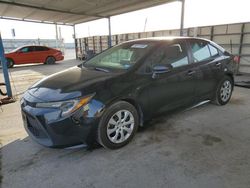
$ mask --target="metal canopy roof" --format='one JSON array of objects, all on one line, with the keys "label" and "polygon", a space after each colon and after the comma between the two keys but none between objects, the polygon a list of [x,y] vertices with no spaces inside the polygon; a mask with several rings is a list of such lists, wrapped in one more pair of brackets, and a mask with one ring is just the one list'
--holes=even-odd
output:
[{"label": "metal canopy roof", "polygon": [[94,20],[102,18],[108,18],[108,17],[128,12],[150,7],[178,0],[0,0],[0,18],[5,19],[9,19],[38,22],[63,24],[72,25]]}]

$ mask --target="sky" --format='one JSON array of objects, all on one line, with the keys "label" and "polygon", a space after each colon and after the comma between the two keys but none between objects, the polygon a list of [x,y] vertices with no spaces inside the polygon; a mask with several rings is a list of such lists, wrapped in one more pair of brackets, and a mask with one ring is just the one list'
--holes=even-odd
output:
[{"label": "sky", "polygon": [[[250,0],[186,0],[184,27],[191,27],[232,23],[245,22],[250,22],[250,15],[249,10],[250,4]],[[166,4],[133,12],[111,17],[111,26],[112,34],[116,34],[138,32],[143,32],[145,27],[145,31],[150,31],[172,29],[176,29],[180,27],[181,2],[174,2],[172,3]],[[55,25],[23,22],[17,21],[4,20],[0,19],[0,29],[3,39],[12,38],[11,29],[14,27],[17,39],[55,39],[56,36],[55,31]],[[76,25],[76,38],[99,35],[108,35],[108,22],[106,18],[94,21]],[[73,42],[73,27],[69,26],[59,26],[61,29],[61,34],[65,41],[66,42]]]}]

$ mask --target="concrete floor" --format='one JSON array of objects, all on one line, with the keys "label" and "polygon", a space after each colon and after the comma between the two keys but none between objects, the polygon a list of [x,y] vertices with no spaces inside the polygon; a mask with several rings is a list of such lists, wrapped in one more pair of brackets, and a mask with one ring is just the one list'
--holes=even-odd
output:
[{"label": "concrete floor", "polygon": [[[2,169],[0,173],[3,188],[56,187],[64,188],[68,187],[101,188],[106,187],[110,188],[115,187],[136,187],[150,188],[154,187],[187,188],[249,188],[250,182],[250,90],[236,87],[229,105],[223,106],[217,106],[210,104],[206,104],[197,108],[177,112],[157,118],[146,124],[146,128],[140,130],[129,145],[119,150],[112,151],[100,148],[88,152],[85,148],[71,149],[51,149],[38,145],[28,137],[23,128],[20,112],[19,102],[3,106],[0,112],[0,134],[2,162]],[[21,92],[38,79],[44,76],[79,63],[69,61],[56,65],[48,66],[40,65],[20,67],[11,69],[12,76],[15,81],[17,91]],[[0,71],[0,80],[3,75]]]}]

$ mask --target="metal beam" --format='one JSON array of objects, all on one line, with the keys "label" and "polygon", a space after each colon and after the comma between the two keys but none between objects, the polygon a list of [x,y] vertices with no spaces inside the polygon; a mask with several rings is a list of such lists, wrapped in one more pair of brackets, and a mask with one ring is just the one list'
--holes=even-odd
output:
[{"label": "metal beam", "polygon": [[108,43],[109,49],[112,45],[112,41],[111,36],[112,38],[111,33],[111,20],[109,16],[108,18],[108,26],[109,30]]},{"label": "metal beam", "polygon": [[182,5],[181,6],[181,17],[180,32],[180,36],[183,36],[184,23],[184,19],[185,7],[185,0],[181,0]]},{"label": "metal beam", "polygon": [[[8,20],[17,21],[27,22],[36,23],[51,24],[53,24],[54,26],[55,22],[41,21],[34,20],[24,19],[13,18],[0,16],[0,19]],[[73,26],[73,24],[63,23],[57,22],[58,25],[60,25]]]},{"label": "metal beam", "polygon": [[4,77],[4,79],[6,86],[7,93],[9,97],[12,97],[12,93],[11,88],[9,77],[7,65],[7,62],[5,58],[4,52],[3,41],[2,43],[1,32],[0,35],[0,59],[2,66]]},{"label": "metal beam", "polygon": [[22,7],[27,8],[37,9],[38,10],[49,11],[67,14],[72,14],[76,15],[89,16],[100,18],[104,18],[106,17],[96,14],[89,14],[84,12],[80,13],[73,12],[69,11],[61,10],[50,8],[41,7],[32,5],[25,4],[14,2],[4,1],[0,0],[0,3],[9,5]]}]

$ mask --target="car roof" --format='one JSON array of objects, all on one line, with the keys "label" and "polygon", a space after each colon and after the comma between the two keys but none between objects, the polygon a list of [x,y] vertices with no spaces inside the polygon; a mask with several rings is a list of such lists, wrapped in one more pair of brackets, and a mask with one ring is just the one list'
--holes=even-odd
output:
[{"label": "car roof", "polygon": [[42,47],[51,48],[47,46],[37,45],[22,45],[24,46],[20,46],[14,49],[13,51],[16,51],[22,49],[20,48],[31,47]]},{"label": "car roof", "polygon": [[187,40],[194,40],[192,39],[199,40],[209,42],[211,44],[216,47],[223,52],[225,52],[225,49],[219,45],[214,42],[209,40],[205,38],[195,37],[178,36],[167,36],[165,37],[153,37],[137,39],[128,41],[126,42],[135,42],[139,41],[143,42],[144,40],[144,42],[163,41],[169,41],[178,39],[182,40],[180,39]]},{"label": "car roof", "polygon": [[168,36],[164,37],[155,37],[143,38],[132,40],[130,40],[130,42],[135,41],[169,41],[178,39],[189,40],[196,39],[198,40],[202,40],[210,42],[208,39],[196,37],[190,37],[174,36]]}]

